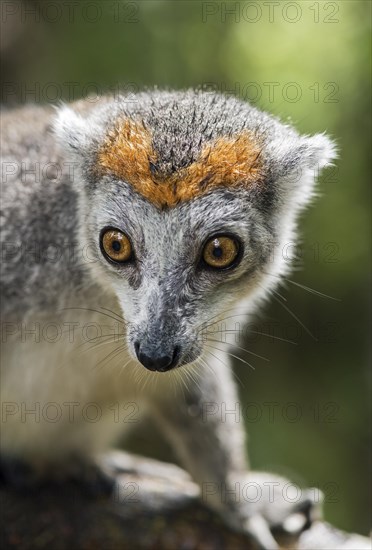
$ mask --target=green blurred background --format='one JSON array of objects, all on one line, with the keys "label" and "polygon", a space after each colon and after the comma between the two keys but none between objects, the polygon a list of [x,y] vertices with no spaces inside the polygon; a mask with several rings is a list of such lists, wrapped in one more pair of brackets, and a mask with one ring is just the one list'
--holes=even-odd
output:
[{"label": "green blurred background", "polygon": [[[370,37],[371,5],[369,1],[307,2],[217,2],[153,0],[137,2],[106,1],[73,2],[59,1],[2,2],[2,102],[69,100],[121,86],[127,93],[150,85],[175,88],[197,86],[235,94],[293,123],[304,133],[327,132],[336,138],[341,154],[336,168],[323,174],[318,185],[321,197],[304,218],[296,271],[290,279],[338,299],[317,296],[289,282],[281,291],[287,305],[313,334],[314,338],[275,300],[259,314],[254,330],[294,341],[296,345],[253,333],[242,345],[270,359],[267,363],[242,352],[240,357],[254,363],[255,372],[237,360],[236,368],[243,402],[254,403],[245,414],[250,442],[250,457],[253,468],[277,471],[302,484],[320,486],[326,492],[325,518],[344,529],[368,533],[370,512],[368,371],[369,355],[370,179],[369,175],[370,129]],[[139,428],[130,442],[133,449],[154,452],[154,441],[147,443],[147,430]],[[169,459],[169,451],[156,450],[157,455]]]}]

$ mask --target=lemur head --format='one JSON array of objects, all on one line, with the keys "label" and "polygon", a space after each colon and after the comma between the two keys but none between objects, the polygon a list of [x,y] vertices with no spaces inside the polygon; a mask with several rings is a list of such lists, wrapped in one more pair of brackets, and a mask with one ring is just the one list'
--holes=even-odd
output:
[{"label": "lemur head", "polygon": [[55,125],[57,136],[79,165],[76,187],[80,197],[80,240],[93,245],[97,261],[92,266],[103,285],[109,285],[115,292],[128,325],[128,338],[131,351],[150,370],[164,371],[196,360],[202,351],[201,328],[241,300],[257,301],[288,266],[282,259],[281,248],[293,235],[298,214],[311,198],[314,181],[318,172],[336,156],[332,141],[323,135],[301,136],[291,127],[237,99],[212,93],[187,91],[143,93],[131,98],[108,99],[81,115],[67,106],[61,109]]}]

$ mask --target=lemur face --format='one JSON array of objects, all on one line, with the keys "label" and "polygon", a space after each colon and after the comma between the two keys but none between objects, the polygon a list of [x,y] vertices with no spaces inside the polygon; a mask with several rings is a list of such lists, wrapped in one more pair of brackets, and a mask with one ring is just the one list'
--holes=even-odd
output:
[{"label": "lemur face", "polygon": [[240,300],[260,298],[266,290],[269,277],[278,277],[286,268],[280,254],[280,248],[292,235],[297,214],[309,199],[316,170],[334,158],[334,147],[325,136],[301,137],[291,128],[237,100],[209,93],[186,92],[140,94],[134,103],[123,98],[112,100],[94,108],[85,119],[70,109],[62,109],[56,124],[57,136],[77,156],[80,167],[77,189],[81,200],[81,238],[93,245],[96,254],[95,275],[114,290],[128,325],[128,338],[132,354],[148,369],[162,372],[195,361],[203,351],[202,328],[214,321]]},{"label": "lemur face", "polygon": [[95,208],[89,232],[94,233],[100,248],[99,260],[102,268],[106,271],[122,307],[125,318],[129,324],[128,336],[131,348],[145,366],[151,369],[164,370],[195,360],[202,352],[203,329],[241,296],[247,293],[257,279],[270,254],[273,237],[256,211],[249,212],[249,206],[242,195],[224,190],[217,190],[196,200],[182,203],[173,208],[160,209],[121,183],[111,182],[110,190],[100,197],[100,208]]}]

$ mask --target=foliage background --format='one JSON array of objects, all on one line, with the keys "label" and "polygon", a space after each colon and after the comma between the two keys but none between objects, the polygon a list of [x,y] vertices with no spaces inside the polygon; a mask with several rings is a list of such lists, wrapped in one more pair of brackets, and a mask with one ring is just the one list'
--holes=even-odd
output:
[{"label": "foliage background", "polygon": [[[320,297],[288,282],[282,292],[286,299],[285,303],[314,335],[316,340],[274,299],[259,315],[255,329],[295,341],[295,345],[255,334],[245,337],[244,348],[270,358],[268,363],[242,352],[241,357],[255,365],[255,372],[236,360],[243,403],[254,403],[245,416],[249,432],[251,464],[255,468],[280,472],[303,484],[321,486],[326,492],[326,518],[341,528],[369,533],[369,433],[368,386],[369,332],[370,182],[368,161],[370,148],[370,2],[362,0],[327,2],[217,2],[154,0],[131,2],[104,0],[76,2],[23,1],[2,2],[2,23],[4,27],[2,46],[2,102],[71,100],[91,91],[121,88],[132,92],[144,86],[175,87],[203,86],[238,95],[284,119],[291,119],[304,134],[325,131],[335,137],[341,151],[336,169],[327,172],[319,182],[320,198],[303,220],[303,236],[292,280],[338,299]],[[138,428],[131,442],[132,448],[169,458],[169,454],[147,443],[147,430]],[[277,404],[271,417],[267,403]]]}]

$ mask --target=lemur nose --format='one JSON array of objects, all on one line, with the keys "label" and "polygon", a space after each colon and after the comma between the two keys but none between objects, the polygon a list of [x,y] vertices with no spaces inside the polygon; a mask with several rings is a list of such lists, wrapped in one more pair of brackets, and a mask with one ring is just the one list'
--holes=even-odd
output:
[{"label": "lemur nose", "polygon": [[148,370],[153,371],[165,372],[175,367],[178,361],[180,353],[180,348],[176,345],[172,353],[165,355],[160,355],[155,352],[151,353],[146,353],[142,350],[139,342],[135,342],[135,345],[134,345],[136,353],[138,359]]}]

